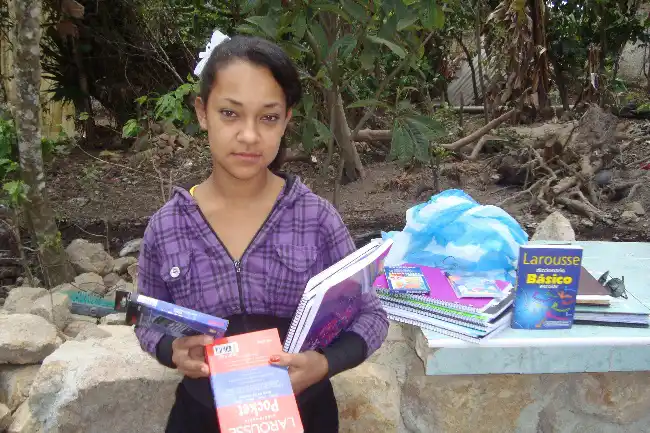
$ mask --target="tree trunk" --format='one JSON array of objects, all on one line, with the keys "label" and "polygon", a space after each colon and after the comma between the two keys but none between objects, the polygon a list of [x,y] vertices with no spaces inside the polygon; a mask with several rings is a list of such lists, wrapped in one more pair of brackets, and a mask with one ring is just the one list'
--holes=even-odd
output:
[{"label": "tree trunk", "polygon": [[477,61],[479,77],[479,81],[481,89],[481,93],[483,97],[484,105],[484,119],[486,125],[489,121],[489,113],[490,107],[488,107],[488,102],[485,85],[483,71],[482,62],[482,58],[481,29],[481,1],[477,0],[476,3],[475,28],[475,40],[477,51]]},{"label": "tree trunk", "polygon": [[538,54],[536,48],[536,57],[538,72],[537,88],[532,89],[534,93],[536,92],[538,97],[539,109],[547,108],[550,104],[548,95],[549,89],[549,76],[548,59],[546,50],[546,36],[545,25],[546,21],[545,6],[543,0],[530,0],[529,4],[530,6],[533,34],[533,38],[534,46],[544,48],[543,54]]},{"label": "tree trunk", "polygon": [[41,76],[40,53],[42,0],[13,0],[16,20],[15,31],[15,50],[14,73],[16,89],[15,114],[21,172],[22,178],[27,187],[27,201],[24,205],[28,225],[38,245],[38,254],[45,284],[49,288],[74,279],[74,271],[64,251],[60,235],[46,193],[41,142],[40,107],[40,86]]},{"label": "tree trunk", "polygon": [[341,182],[344,184],[355,181],[365,176],[364,168],[353,141],[347,119],[341,94],[337,87],[333,86],[328,93],[327,101],[330,105],[332,116],[331,122],[332,128],[332,132],[341,152],[341,157],[344,161],[344,165]]},{"label": "tree trunk", "polygon": [[79,41],[69,35],[68,39],[73,52],[75,64],[78,70],[79,84],[80,88],[84,95],[83,100],[83,110],[87,116],[84,121],[85,137],[87,141],[91,142],[94,140],[95,136],[94,114],[92,108],[90,92],[87,75],[82,56],[79,50],[78,42]]},{"label": "tree trunk", "polygon": [[471,76],[474,95],[474,104],[478,104],[480,103],[478,87],[476,73],[475,68],[473,63],[473,59],[467,47],[462,39],[462,34],[459,34],[454,36],[454,37],[466,56],[467,62],[471,72]]}]

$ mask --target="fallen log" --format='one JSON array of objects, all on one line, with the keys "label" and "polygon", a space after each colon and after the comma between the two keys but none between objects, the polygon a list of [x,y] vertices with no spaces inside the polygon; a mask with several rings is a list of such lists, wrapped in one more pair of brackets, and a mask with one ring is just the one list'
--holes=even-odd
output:
[{"label": "fallen log", "polygon": [[382,130],[362,129],[353,137],[353,141],[369,142],[376,141],[392,141],[392,130]]},{"label": "fallen log", "polygon": [[[450,150],[457,150],[480,139],[484,135],[514,115],[516,109],[512,109],[499,117],[493,120],[476,131],[467,136],[460,139],[452,143],[444,144],[440,145],[443,147]],[[392,138],[392,130],[379,130],[363,129],[353,137],[353,141],[367,142],[378,141],[390,141]]]},{"label": "fallen log", "polygon": [[469,135],[458,140],[452,143],[446,144],[442,144],[442,148],[443,147],[450,150],[458,150],[465,146],[470,144],[480,139],[484,135],[493,129],[497,127],[502,123],[507,120],[515,114],[516,110],[517,109],[513,109],[495,119]]}]

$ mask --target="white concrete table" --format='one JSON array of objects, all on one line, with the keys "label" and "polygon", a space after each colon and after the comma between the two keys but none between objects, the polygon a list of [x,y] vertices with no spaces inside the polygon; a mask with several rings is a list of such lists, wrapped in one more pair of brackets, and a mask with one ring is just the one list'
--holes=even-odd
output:
[{"label": "white concrete table", "polygon": [[[409,432],[460,433],[650,433],[650,329],[580,325],[568,330],[515,330],[509,328],[481,344],[469,343],[430,331],[393,323],[407,335],[404,342],[388,342],[384,352],[395,353],[398,347],[408,344],[416,354],[417,361],[407,361],[407,355],[400,357],[407,366],[400,389],[400,416]],[[593,242],[576,242],[584,247],[584,267],[597,275],[608,270],[613,277],[624,277],[627,291],[650,308],[650,243]],[[400,366],[394,359],[392,365]]]}]

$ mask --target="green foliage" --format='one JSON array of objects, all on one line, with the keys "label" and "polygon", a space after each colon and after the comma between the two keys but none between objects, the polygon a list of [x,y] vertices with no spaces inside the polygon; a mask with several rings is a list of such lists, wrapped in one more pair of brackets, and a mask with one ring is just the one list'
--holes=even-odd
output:
[{"label": "green foliage", "polygon": [[[16,131],[12,120],[0,118],[0,160],[16,160],[18,155],[17,152],[17,140]],[[2,171],[0,171],[0,177],[2,177]]]},{"label": "green foliage", "polygon": [[[394,102],[400,99],[390,95],[399,94],[404,88],[419,89],[434,75],[426,59],[423,41],[427,33],[439,30],[446,23],[442,3],[432,0],[342,0],[334,1],[323,0],[310,2],[293,2],[291,8],[284,8],[279,0],[261,4],[253,10],[254,15],[247,17],[237,29],[238,33],[255,34],[274,40],[286,50],[300,67],[306,86],[325,95],[333,88],[352,101],[346,105],[347,110],[362,108],[367,110],[380,108],[385,112],[400,111],[395,121],[398,128],[392,154],[403,157],[427,155],[432,125],[427,123],[413,105],[399,106]],[[313,98],[307,98],[295,111],[294,117],[299,125],[297,134],[307,152],[332,139],[332,133],[327,126],[331,111],[329,107],[316,107]]]},{"label": "green foliage", "polygon": [[[20,180],[20,166],[18,162],[18,141],[15,126],[12,120],[0,117],[0,202],[3,202],[14,208],[20,205],[26,199],[27,185]],[[43,157],[47,158],[53,155],[64,153],[66,146],[67,138],[63,132],[57,140],[42,138],[41,142],[42,146]]]},{"label": "green foliage", "polygon": [[393,123],[393,132],[389,157],[396,160],[401,163],[407,163],[414,159],[422,163],[429,163],[431,160],[431,153],[432,143],[446,135],[446,131],[442,122],[427,116],[420,115],[415,112],[409,101],[401,101],[397,107]]},{"label": "green foliage", "polygon": [[0,201],[8,204],[12,208],[17,208],[23,203],[28,200],[26,195],[28,190],[27,185],[21,180],[11,180],[13,181],[4,182],[2,185],[2,190],[3,194],[0,194]]},{"label": "green foliage", "polygon": [[606,47],[605,58],[607,62],[603,67],[611,67],[626,43],[639,41],[650,42],[647,32],[650,23],[647,19],[640,19],[637,15],[638,2],[622,2],[615,0],[567,0],[560,2],[553,2],[548,9],[550,18],[547,27],[548,51],[556,66],[567,75],[580,78],[584,76],[583,69],[587,60],[589,45],[594,44],[599,45],[605,41]]},{"label": "green foliage", "polygon": [[17,206],[24,197],[25,191],[25,185],[21,180],[13,180],[19,172],[19,165],[17,162],[17,138],[14,125],[11,120],[0,118],[0,183],[1,187],[0,194],[0,201],[5,203],[12,207]]},{"label": "green foliage", "polygon": [[143,129],[140,121],[167,122],[171,122],[177,127],[187,131],[194,124],[196,124],[193,107],[189,105],[188,98],[199,93],[199,82],[195,80],[192,76],[188,76],[186,82],[170,92],[159,96],[153,95],[139,97],[136,101],[143,111],[139,119],[131,118],[124,124],[122,132],[123,137],[136,137]]}]

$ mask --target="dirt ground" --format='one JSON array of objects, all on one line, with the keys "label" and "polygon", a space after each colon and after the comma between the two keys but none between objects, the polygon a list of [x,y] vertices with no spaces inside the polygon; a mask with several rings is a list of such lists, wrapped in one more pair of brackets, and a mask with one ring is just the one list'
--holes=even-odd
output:
[{"label": "dirt ground", "polygon": [[[112,250],[119,249],[122,244],[132,238],[141,236],[149,216],[161,206],[168,196],[170,179],[174,185],[190,185],[200,181],[210,173],[211,165],[208,151],[204,142],[196,141],[187,146],[176,150],[172,153],[170,148],[154,151],[154,157],[142,158],[139,163],[132,152],[115,152],[101,154],[75,147],[70,155],[58,157],[48,164],[48,189],[65,241],[81,236],[102,238]],[[399,230],[404,226],[406,209],[429,198],[434,191],[428,190],[416,198],[416,191],[424,185],[433,185],[432,170],[428,167],[405,169],[394,162],[385,162],[386,147],[363,144],[359,147],[366,169],[366,178],[340,187],[339,210],[352,233],[359,238],[384,230]],[[477,162],[465,161],[446,162],[441,169],[441,189],[460,188],[482,204],[496,204],[521,189],[496,184],[498,174],[488,163],[493,155],[483,155]],[[639,241],[650,240],[650,232],[647,215],[628,225],[617,220],[611,227],[597,222],[586,221],[584,217],[567,213],[580,239],[634,240]],[[319,181],[317,163],[293,162],[285,165],[284,170],[298,175],[317,193],[331,201],[334,187],[331,168],[329,179],[324,183]],[[515,217],[530,236],[546,214],[534,212],[528,204],[529,200],[521,200],[504,206],[505,210]],[[625,160],[632,161],[650,157],[650,122],[638,121],[630,127],[636,135],[645,135],[648,140],[638,140],[626,149]],[[637,190],[634,199],[650,213],[650,185],[646,183]],[[603,204],[616,220],[627,203],[623,201]],[[521,134],[535,127],[519,126],[516,131]],[[316,161],[324,159],[323,153],[315,153]],[[615,172],[613,176],[626,177],[629,173]]]}]

